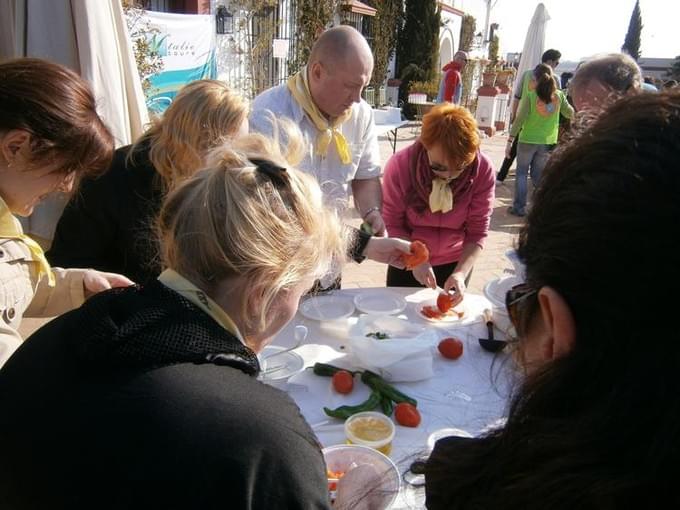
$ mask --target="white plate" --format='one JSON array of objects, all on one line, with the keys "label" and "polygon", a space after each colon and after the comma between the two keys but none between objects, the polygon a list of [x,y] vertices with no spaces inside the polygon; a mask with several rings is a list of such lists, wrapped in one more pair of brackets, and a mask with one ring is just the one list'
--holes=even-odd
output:
[{"label": "white plate", "polygon": [[343,319],[352,315],[355,309],[354,304],[347,298],[331,295],[323,295],[309,298],[300,304],[299,311],[303,316],[309,319],[322,321]]},{"label": "white plate", "polygon": [[390,315],[398,313],[404,310],[406,306],[406,302],[404,298],[392,292],[386,290],[382,291],[363,292],[354,296],[354,304],[358,310],[368,314],[385,315]]},{"label": "white plate", "polygon": [[283,347],[270,345],[264,348],[261,354],[261,370],[259,378],[264,382],[278,382],[283,381],[300,372],[304,367],[304,361],[302,357],[293,351],[289,351],[281,354],[276,354],[286,349]]},{"label": "white plate", "polygon": [[517,276],[509,276],[493,280],[487,283],[484,288],[484,295],[496,306],[504,309],[505,305],[505,296],[507,291],[515,285],[521,283],[521,279]]}]

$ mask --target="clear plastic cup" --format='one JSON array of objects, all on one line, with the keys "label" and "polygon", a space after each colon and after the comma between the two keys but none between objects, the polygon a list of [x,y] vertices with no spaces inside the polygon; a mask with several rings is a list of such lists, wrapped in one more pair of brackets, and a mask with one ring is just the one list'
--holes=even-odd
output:
[{"label": "clear plastic cup", "polygon": [[395,433],[395,426],[392,420],[388,417],[381,413],[375,412],[361,412],[352,416],[345,421],[344,427],[347,443],[366,446],[377,450],[386,455],[390,454]]}]

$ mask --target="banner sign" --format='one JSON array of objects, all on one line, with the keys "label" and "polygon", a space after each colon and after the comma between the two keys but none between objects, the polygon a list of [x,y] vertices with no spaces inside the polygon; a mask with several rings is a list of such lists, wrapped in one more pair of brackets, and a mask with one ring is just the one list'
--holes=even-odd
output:
[{"label": "banner sign", "polygon": [[152,31],[146,35],[147,39],[160,56],[164,65],[163,71],[150,77],[152,88],[146,103],[151,113],[161,113],[167,108],[179,90],[188,83],[200,79],[215,79],[217,75],[215,54],[216,48],[214,15],[188,15],[146,11],[145,17]]}]

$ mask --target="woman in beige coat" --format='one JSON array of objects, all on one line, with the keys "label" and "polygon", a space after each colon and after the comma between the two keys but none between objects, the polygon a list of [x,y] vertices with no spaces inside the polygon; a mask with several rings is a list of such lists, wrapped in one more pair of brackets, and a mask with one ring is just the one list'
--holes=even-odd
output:
[{"label": "woman in beige coat", "polygon": [[62,269],[50,267],[39,245],[24,233],[15,215],[28,217],[37,203],[53,191],[70,192],[81,177],[104,170],[109,164],[113,151],[113,138],[97,114],[94,98],[85,81],[67,68],[41,60],[24,58],[0,63],[0,367],[23,340],[17,330],[23,316],[46,317],[57,315],[80,305],[89,295],[108,288],[131,285],[131,281],[120,275],[83,269]]}]

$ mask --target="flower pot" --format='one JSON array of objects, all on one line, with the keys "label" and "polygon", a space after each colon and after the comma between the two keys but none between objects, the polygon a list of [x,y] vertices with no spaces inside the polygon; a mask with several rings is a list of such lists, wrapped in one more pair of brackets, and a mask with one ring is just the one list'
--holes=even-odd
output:
[{"label": "flower pot", "polygon": [[484,86],[493,87],[495,84],[497,76],[497,73],[493,72],[484,72],[482,75],[482,85]]}]

